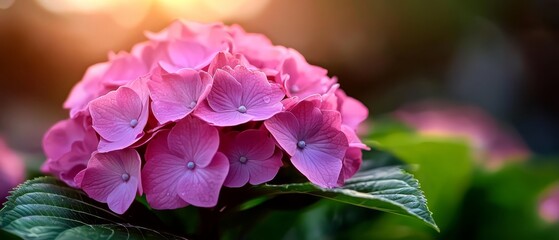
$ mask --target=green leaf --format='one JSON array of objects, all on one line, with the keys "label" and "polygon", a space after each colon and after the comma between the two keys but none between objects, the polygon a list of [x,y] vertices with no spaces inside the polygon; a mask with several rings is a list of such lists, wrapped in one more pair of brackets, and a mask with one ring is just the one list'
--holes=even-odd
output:
[{"label": "green leaf", "polygon": [[310,183],[305,183],[274,185],[270,185],[266,184],[253,187],[268,194],[282,194],[299,193],[308,194],[350,204],[411,217],[421,220],[433,228],[439,230],[427,206],[427,202],[417,182],[412,175],[405,172],[400,167],[384,167],[358,173],[353,178],[349,179],[343,187],[329,189],[319,187]]},{"label": "green leaf", "polygon": [[[459,207],[462,205],[462,200],[471,183],[475,160],[474,160],[471,147],[462,139],[447,138],[424,136],[411,132],[407,133],[399,132],[372,139],[378,143],[376,147],[382,151],[390,153],[406,164],[419,167],[414,172],[414,176],[420,183],[427,199],[429,199],[429,208],[433,211],[443,233],[444,233],[449,225],[456,219]],[[402,219],[401,226],[412,227],[409,222]],[[396,220],[392,220],[388,222],[396,222]],[[418,229],[423,226],[417,226]]]},{"label": "green leaf", "polygon": [[103,205],[91,199],[83,192],[69,187],[60,181],[50,177],[40,177],[28,181],[16,188],[8,199],[0,213],[0,227],[4,230],[25,239],[149,239],[183,239],[183,238],[129,223],[129,218],[139,216],[120,216],[110,211]]}]

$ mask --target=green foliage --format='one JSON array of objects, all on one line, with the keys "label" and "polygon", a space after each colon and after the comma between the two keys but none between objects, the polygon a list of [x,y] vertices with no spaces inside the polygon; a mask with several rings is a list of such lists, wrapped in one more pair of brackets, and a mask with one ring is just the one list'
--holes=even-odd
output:
[{"label": "green foliage", "polygon": [[422,185],[422,189],[429,200],[429,207],[435,212],[435,216],[443,232],[447,224],[452,222],[462,201],[463,197],[471,182],[471,178],[474,168],[474,162],[471,150],[467,143],[458,139],[447,139],[421,136],[411,132],[400,132],[374,138],[378,148],[391,153],[404,162],[418,167],[414,174]]},{"label": "green foliage", "polygon": [[0,225],[2,229],[25,239],[121,239],[125,238],[136,239],[181,239],[180,237],[132,224],[142,215],[135,211],[134,215],[122,216],[113,213],[101,204],[89,198],[81,191],[68,187],[61,182],[51,177],[41,177],[26,182],[14,190],[0,213]]},{"label": "green foliage", "polygon": [[416,218],[421,220],[433,228],[439,230],[432,217],[425,199],[417,181],[410,174],[406,173],[399,167],[386,167],[384,168],[378,168],[358,173],[352,178],[346,181],[346,184],[341,188],[326,189],[309,183],[288,184],[278,185],[266,185],[256,186],[255,188],[268,194],[282,194],[299,193],[308,194],[350,204]]}]

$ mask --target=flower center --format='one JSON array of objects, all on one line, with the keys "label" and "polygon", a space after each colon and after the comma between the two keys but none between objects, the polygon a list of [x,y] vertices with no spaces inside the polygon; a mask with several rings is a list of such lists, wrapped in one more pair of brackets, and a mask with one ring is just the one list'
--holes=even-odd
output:
[{"label": "flower center", "polygon": [[237,110],[238,110],[238,112],[242,113],[246,113],[247,112],[247,108],[243,105],[239,106]]},{"label": "flower center", "polygon": [[300,149],[304,149],[306,146],[306,142],[302,140],[301,140],[297,142],[297,147]]},{"label": "flower center", "polygon": [[138,120],[136,119],[132,119],[129,124],[132,128],[135,128],[137,126],[138,122]]},{"label": "flower center", "polygon": [[187,168],[191,170],[195,168],[195,163],[191,161],[190,160],[187,164]]},{"label": "flower center", "polygon": [[243,164],[247,162],[248,159],[246,157],[242,156],[239,158],[239,162],[243,163]]},{"label": "flower center", "polygon": [[121,175],[121,179],[125,182],[126,182],[130,179],[130,175],[128,173],[124,173]]},{"label": "flower center", "polygon": [[193,109],[196,105],[197,104],[197,100],[196,102],[195,100],[191,102],[189,106],[189,108]]}]

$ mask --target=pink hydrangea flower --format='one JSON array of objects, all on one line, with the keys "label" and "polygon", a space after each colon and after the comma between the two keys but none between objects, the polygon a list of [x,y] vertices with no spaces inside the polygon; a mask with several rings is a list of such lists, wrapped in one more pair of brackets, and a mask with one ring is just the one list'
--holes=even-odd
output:
[{"label": "pink hydrangea flower", "polygon": [[123,52],[117,53],[119,54],[110,53],[108,62],[97,64],[90,67],[83,78],[72,90],[67,100],[65,101],[64,106],[71,110],[70,113],[71,117],[75,117],[80,111],[86,110],[89,102],[94,99],[108,92],[137,78],[146,74],[149,70],[146,64],[134,55]]},{"label": "pink hydrangea flower", "polygon": [[291,161],[296,168],[312,182],[323,187],[333,187],[338,186],[338,179],[342,166],[342,161],[348,146],[348,141],[344,134],[336,124],[340,117],[339,113],[334,112],[322,111],[310,102],[301,102],[290,111],[279,113],[264,123],[266,127],[274,137],[278,143],[286,152],[291,157]]},{"label": "pink hydrangea flower", "polygon": [[250,129],[242,132],[231,132],[224,135],[221,140],[220,151],[224,153],[229,160],[230,166],[229,172],[225,181],[224,185],[228,187],[242,187],[248,182],[253,185],[257,185],[272,180],[276,175],[282,165],[281,159],[282,155],[281,151],[277,151],[274,140],[270,137],[268,132],[261,130]]},{"label": "pink hydrangea flower", "polygon": [[283,105],[281,104],[284,94],[278,86],[268,81],[264,73],[257,71],[252,71],[243,66],[238,65],[234,69],[227,66],[222,69],[217,69],[214,78],[214,83],[212,91],[208,95],[206,103],[201,105],[197,115],[202,119],[217,126],[232,126],[242,124],[251,121],[257,121],[266,120],[282,110]]},{"label": "pink hydrangea flower", "polygon": [[125,149],[106,153],[94,153],[89,161],[86,169],[85,169],[76,176],[76,180],[84,191],[92,198],[101,202],[107,203],[110,209],[116,213],[121,214],[127,210],[134,200],[137,193],[142,195],[142,184],[140,175],[141,161],[140,155],[134,149]]},{"label": "pink hydrangea flower", "polygon": [[76,187],[74,180],[75,175],[86,167],[92,153],[97,150],[98,138],[95,131],[92,127],[90,118],[80,114],[76,118],[64,120],[57,123],[47,131],[43,139],[43,148],[47,157],[47,161],[42,165],[42,170],[56,175],[70,186]]},{"label": "pink hydrangea flower", "polygon": [[152,41],[158,43],[158,47],[161,47],[164,54],[160,54],[158,64],[168,72],[174,72],[184,68],[201,69],[209,64],[218,52],[227,51],[230,47],[231,43],[231,39],[222,24],[205,24],[190,22],[176,21],[168,28],[158,33],[149,33],[148,36]]},{"label": "pink hydrangea flower", "polygon": [[296,96],[302,98],[308,97],[313,94],[325,94],[332,86],[336,82],[336,78],[330,78],[326,75],[327,71],[322,68],[308,64],[303,56],[299,53],[293,50],[289,50],[289,55],[283,62],[280,74],[285,75],[284,86],[288,96]]},{"label": "pink hydrangea flower", "polygon": [[478,158],[487,160],[483,164],[490,168],[497,168],[508,161],[520,161],[525,159],[530,155],[530,151],[521,138],[512,131],[508,130],[487,114],[480,109],[474,107],[468,106],[455,105],[447,103],[426,101],[403,107],[395,113],[396,117],[413,128],[417,130],[420,134],[434,136],[466,138],[472,145]]},{"label": "pink hydrangea flower", "polygon": [[19,184],[25,179],[25,165],[23,160],[15,151],[10,148],[2,138],[0,138],[0,203],[4,202],[5,199],[10,191]]},{"label": "pink hydrangea flower", "polygon": [[152,101],[152,111],[156,119],[162,124],[172,121],[176,121],[185,117],[195,110],[198,106],[207,96],[212,86],[213,80],[208,73],[190,69],[183,69],[174,74],[162,74],[160,77],[156,75],[147,83],[150,90],[150,94]]},{"label": "pink hydrangea flower", "polygon": [[133,144],[143,136],[144,132],[143,130],[147,122],[148,116],[148,102],[147,91],[141,79],[137,79],[137,83],[127,86],[123,86],[116,90],[94,100],[90,104],[90,111],[93,122],[93,127],[101,137],[98,150],[100,152],[108,152],[125,148]]},{"label": "pink hydrangea flower", "polygon": [[367,119],[369,113],[367,108],[364,104],[353,98],[346,95],[344,91],[340,89],[336,89],[335,94],[337,98],[338,102],[338,109],[342,116],[342,123],[352,129],[357,129],[361,123]]},{"label": "pink hydrangea flower", "polygon": [[70,118],[54,125],[43,138],[43,146],[48,159],[41,170],[55,175],[71,186],[84,189],[90,197],[108,203],[113,212],[122,213],[129,207],[135,196],[144,190],[149,204],[155,209],[173,209],[186,206],[211,207],[216,205],[222,187],[242,187],[248,183],[255,185],[273,180],[281,169],[283,156],[290,159],[293,166],[312,182],[323,187],[336,187],[355,174],[361,164],[362,156],[361,150],[369,148],[357,137],[356,128],[366,119],[368,112],[365,106],[340,90],[335,77],[329,77],[325,69],[308,63],[302,55],[295,50],[275,45],[264,35],[245,32],[239,25],[231,26],[175,21],[167,28],[157,33],[146,33],[148,40],[133,46],[131,52],[110,53],[109,61],[91,66],[72,90],[64,105],[70,112]]},{"label": "pink hydrangea flower", "polygon": [[540,217],[547,222],[551,223],[555,223],[559,222],[559,184],[555,184],[545,191],[544,194],[539,203],[538,210]]},{"label": "pink hydrangea flower", "polygon": [[229,32],[233,38],[233,52],[241,54],[249,60],[251,64],[261,69],[266,72],[272,70],[278,71],[281,64],[288,54],[288,49],[282,46],[273,45],[270,39],[268,39],[265,35],[245,32],[239,25],[234,25],[229,28]]},{"label": "pink hydrangea flower", "polygon": [[148,146],[146,154],[146,161],[142,174],[147,200],[154,209],[172,209],[182,207],[190,204],[201,207],[211,207],[216,206],[220,190],[229,170],[229,162],[224,154],[217,152],[219,144],[219,135],[217,129],[194,117],[187,117],[179,122],[169,131],[155,137]]},{"label": "pink hydrangea flower", "polygon": [[363,154],[360,148],[353,147],[349,147],[347,150],[343,160],[342,169],[338,178],[338,184],[342,186],[344,182],[355,174],[359,169],[362,163],[362,156]]}]

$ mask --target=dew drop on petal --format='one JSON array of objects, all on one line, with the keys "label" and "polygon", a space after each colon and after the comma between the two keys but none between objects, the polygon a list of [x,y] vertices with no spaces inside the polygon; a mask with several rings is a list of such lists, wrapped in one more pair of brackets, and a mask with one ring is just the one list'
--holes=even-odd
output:
[{"label": "dew drop on petal", "polygon": [[294,85],[290,88],[291,92],[295,93],[300,91],[299,87],[296,85]]},{"label": "dew drop on petal", "polygon": [[263,99],[264,103],[268,104],[268,102],[269,104],[271,100],[269,96],[264,96]]},{"label": "dew drop on petal", "polygon": [[247,112],[247,108],[243,105],[242,104],[241,106],[237,108],[238,112],[242,113],[246,113]]},{"label": "dew drop on petal", "polygon": [[300,149],[302,149],[306,147],[306,142],[302,140],[297,143],[297,147]]},{"label": "dew drop on petal", "polygon": [[138,120],[136,119],[132,119],[129,124],[130,124],[131,127],[134,128],[137,126],[138,122]]},{"label": "dew drop on petal", "polygon": [[248,159],[246,157],[242,156],[239,158],[239,162],[244,163],[246,163]]},{"label": "dew drop on petal", "polygon": [[191,102],[188,107],[192,109],[196,106],[197,102],[197,100],[196,102],[195,100]]},{"label": "dew drop on petal", "polygon": [[121,175],[121,179],[126,182],[130,179],[130,175],[128,173],[124,173]]},{"label": "dew drop on petal", "polygon": [[187,168],[192,170],[193,169],[195,168],[195,163],[191,161],[190,160],[187,164]]}]

